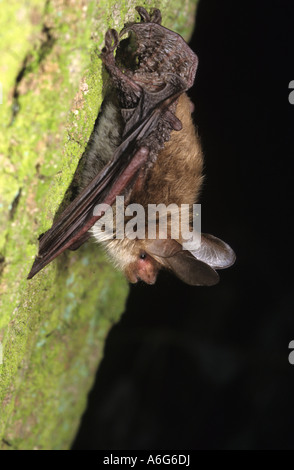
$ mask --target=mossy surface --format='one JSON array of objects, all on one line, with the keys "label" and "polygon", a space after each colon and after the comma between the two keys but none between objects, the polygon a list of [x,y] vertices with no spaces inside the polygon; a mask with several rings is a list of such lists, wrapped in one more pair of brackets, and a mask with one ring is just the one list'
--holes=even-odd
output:
[{"label": "mossy surface", "polygon": [[[102,355],[104,340],[111,326],[123,312],[128,286],[122,275],[114,270],[98,247],[90,242],[75,253],[67,252],[40,272],[33,280],[27,282],[26,277],[37,252],[38,236],[49,228],[73,176],[91,133],[102,99],[101,61],[98,56],[107,27],[121,28],[125,21],[134,20],[137,1],[49,0],[12,0],[1,9],[0,26],[1,52],[0,75],[3,102],[0,106],[0,167],[0,268],[1,282],[0,339],[3,361],[0,365],[0,449],[67,449],[73,439],[86,403],[86,398]],[[172,1],[138,2],[144,6],[156,6],[161,8],[165,26],[177,31],[187,39],[192,30],[196,1]]]}]

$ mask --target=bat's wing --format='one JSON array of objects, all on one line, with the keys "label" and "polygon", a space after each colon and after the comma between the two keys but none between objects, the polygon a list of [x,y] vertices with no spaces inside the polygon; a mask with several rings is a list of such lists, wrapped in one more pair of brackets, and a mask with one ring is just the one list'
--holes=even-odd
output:
[{"label": "bat's wing", "polygon": [[128,121],[129,132],[124,137],[122,144],[118,147],[111,160],[103,169],[75,199],[60,216],[50,229],[39,240],[39,251],[28,277],[30,279],[60,254],[68,248],[77,249],[89,236],[87,232],[103,214],[93,216],[93,212],[95,205],[103,203],[112,205],[116,197],[128,189],[139,171],[147,161],[149,151],[148,146],[144,146],[144,140],[155,130],[159,120],[164,114],[169,121],[172,128],[178,128],[179,121],[168,109],[171,103],[183,92],[179,90],[179,83],[168,85],[165,89],[158,93],[157,100],[155,98],[156,93],[153,94],[151,109],[146,111],[146,94],[143,92],[140,102],[145,101],[143,119],[138,119],[137,110],[141,106],[137,107],[132,116]]},{"label": "bat's wing", "polygon": [[[67,208],[49,230],[40,238],[39,251],[28,277],[30,279],[56,257],[68,248],[75,249],[88,239],[88,231],[103,214],[97,215],[93,213],[95,206],[102,203],[112,205],[116,197],[129,189],[133,183],[139,171],[146,163],[149,153],[157,154],[164,142],[162,127],[168,132],[172,129],[181,130],[181,123],[169,108],[179,96],[192,85],[197,67],[197,58],[192,52],[181,37],[159,25],[161,18],[159,10],[155,10],[150,17],[142,7],[138,7],[142,23],[129,25],[123,32],[131,29],[137,35],[139,60],[145,63],[142,56],[145,42],[146,47],[158,55],[155,62],[148,52],[149,62],[144,66],[156,67],[155,76],[162,77],[162,82],[156,88],[156,92],[148,90],[142,79],[142,75],[134,73],[133,78],[120,70],[115,61],[113,53],[119,42],[118,33],[114,30],[108,30],[105,37],[105,46],[102,51],[101,57],[115,87],[124,93],[131,102],[130,108],[122,110],[122,117],[124,121],[124,128],[122,136],[122,142],[115,152],[112,159]],[[146,72],[143,65],[138,71]],[[167,50],[162,46],[162,42],[166,44]]]}]

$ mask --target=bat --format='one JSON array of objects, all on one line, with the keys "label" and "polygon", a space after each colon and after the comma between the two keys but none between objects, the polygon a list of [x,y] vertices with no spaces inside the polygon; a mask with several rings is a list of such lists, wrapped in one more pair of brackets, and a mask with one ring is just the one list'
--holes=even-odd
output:
[{"label": "bat", "polygon": [[[185,92],[193,85],[198,63],[197,57],[180,35],[162,26],[160,10],[154,9],[149,13],[142,7],[137,6],[141,21],[126,24],[120,33],[113,29],[106,31],[105,43],[100,56],[110,78],[100,112],[83,159],[84,163],[79,193],[53,224],[49,230],[39,238],[39,252],[28,276],[29,280],[66,249],[76,250],[91,236],[103,246],[116,267],[121,269],[131,284],[141,280],[149,284],[155,284],[159,270],[163,268],[171,271],[184,282],[190,285],[215,285],[220,278],[216,270],[230,267],[235,261],[234,251],[225,242],[209,234],[201,234],[201,243],[196,249],[184,249],[184,239],[181,230],[176,237],[172,237],[172,210],[167,217],[166,232],[164,238],[160,227],[161,219],[157,212],[154,220],[155,236],[149,237],[132,236],[119,237],[116,202],[119,196],[124,198],[123,227],[127,227],[131,220],[126,208],[136,204],[146,210],[152,205],[179,208],[179,220],[187,216],[191,225],[193,205],[197,202],[203,179],[203,157],[199,140],[191,116],[194,107]],[[101,228],[101,223],[110,212],[107,208],[111,208],[114,231],[109,238]]]}]

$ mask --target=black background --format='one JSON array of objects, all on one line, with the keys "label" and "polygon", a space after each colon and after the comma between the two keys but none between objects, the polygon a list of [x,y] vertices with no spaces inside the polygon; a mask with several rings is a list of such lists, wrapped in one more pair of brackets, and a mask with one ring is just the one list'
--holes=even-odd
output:
[{"label": "black background", "polygon": [[89,403],[73,448],[86,449],[294,449],[294,367],[288,362],[289,342],[294,339],[294,322],[291,225],[293,214],[291,190],[293,186],[294,128],[294,106],[288,102],[289,82],[294,79],[294,1],[241,2],[230,0],[200,0],[191,46],[200,59],[194,88],[189,93],[195,105],[194,118],[199,130],[205,155],[205,183],[201,199],[202,209],[202,230],[220,237],[233,247],[237,255],[236,266],[221,272],[221,284],[210,288],[188,287],[167,273],[162,273],[156,285],[151,287],[141,284],[132,287],[125,314],[109,335],[102,364],[97,374],[96,384],[89,397]]}]

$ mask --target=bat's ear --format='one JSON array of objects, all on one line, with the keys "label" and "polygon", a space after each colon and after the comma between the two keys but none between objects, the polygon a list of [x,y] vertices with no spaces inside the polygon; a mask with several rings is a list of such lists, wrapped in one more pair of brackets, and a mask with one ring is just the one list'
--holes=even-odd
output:
[{"label": "bat's ear", "polygon": [[163,258],[168,258],[173,256],[179,252],[182,251],[182,245],[180,244],[175,240],[171,239],[156,239],[154,240],[149,240],[147,245],[146,250],[150,255],[154,255]]},{"label": "bat's ear", "polygon": [[189,285],[198,286],[211,286],[217,284],[219,280],[219,276],[215,270],[205,263],[196,259],[189,251],[182,250],[182,251],[171,257],[164,260],[165,266],[172,270],[175,275],[184,282]]},{"label": "bat's ear", "polygon": [[146,250],[151,255],[161,258],[161,263],[166,267],[172,270],[177,277],[187,284],[196,286],[197,285],[210,286],[218,283],[219,277],[215,269],[222,269],[228,267],[234,263],[235,259],[235,255],[232,249],[225,243],[221,240],[211,235],[206,234],[202,234],[201,239],[201,246],[197,249],[193,251],[183,250],[182,246],[174,240],[158,240],[150,241]]},{"label": "bat's ear", "polygon": [[209,234],[201,233],[201,243],[200,247],[195,250],[191,250],[192,255],[199,260],[204,262],[210,266],[215,269],[223,269],[228,267],[234,264],[236,257],[234,252],[231,247],[220,239]]},{"label": "bat's ear", "polygon": [[236,257],[234,252],[231,247],[221,240],[209,234],[201,234],[201,244],[198,249],[191,251],[186,251],[184,250],[167,259],[167,263],[175,274],[182,280],[190,285],[201,285],[210,286],[218,283],[219,277],[215,269],[224,269],[234,264]]},{"label": "bat's ear", "polygon": [[155,256],[160,262],[161,264],[172,271],[180,279],[189,285],[213,285],[217,283],[219,279],[218,273],[204,262],[197,260],[191,252],[182,249],[182,245],[175,240],[171,239],[157,239],[149,241],[146,250],[151,256]]}]

